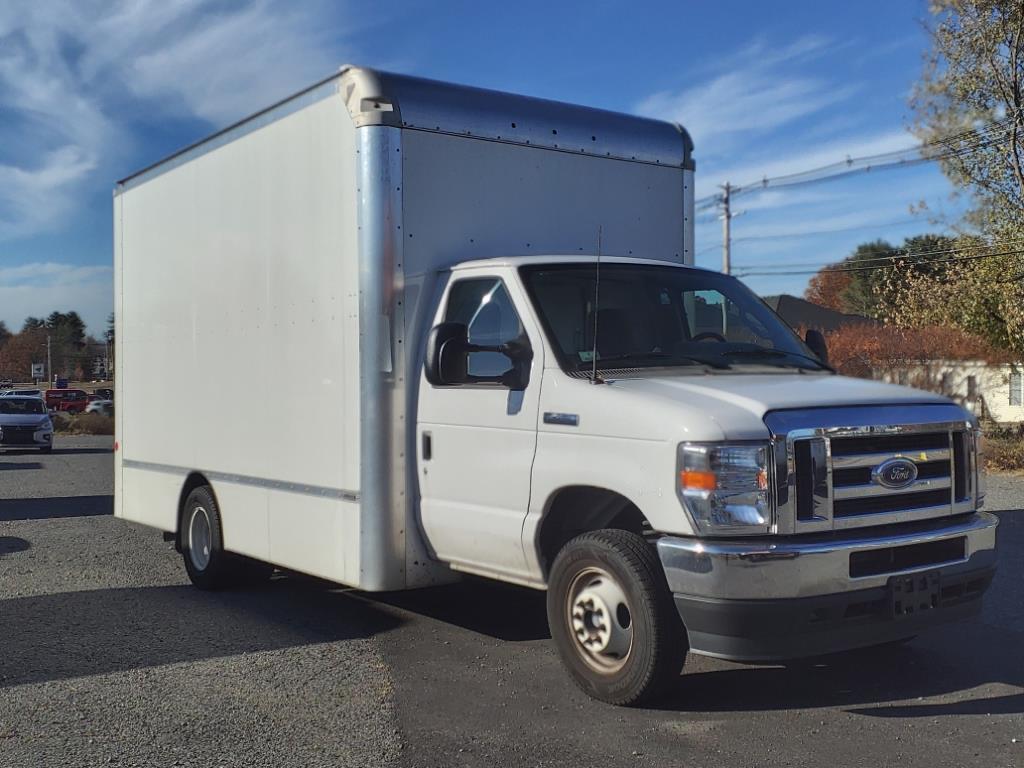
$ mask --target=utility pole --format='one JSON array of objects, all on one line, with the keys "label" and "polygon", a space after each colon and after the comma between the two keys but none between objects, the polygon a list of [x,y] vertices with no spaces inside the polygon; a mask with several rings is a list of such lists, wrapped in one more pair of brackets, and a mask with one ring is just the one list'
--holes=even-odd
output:
[{"label": "utility pole", "polygon": [[47,364],[48,388],[53,386],[51,352],[51,338],[50,334],[47,334]]},{"label": "utility pole", "polygon": [[722,186],[723,192],[722,200],[723,212],[722,220],[723,222],[723,242],[722,265],[722,272],[727,275],[731,273],[731,186],[728,181]]}]

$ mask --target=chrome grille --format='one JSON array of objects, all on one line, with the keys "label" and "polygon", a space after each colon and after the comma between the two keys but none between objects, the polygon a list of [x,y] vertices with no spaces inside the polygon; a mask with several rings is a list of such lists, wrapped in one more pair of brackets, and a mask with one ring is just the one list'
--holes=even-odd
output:
[{"label": "chrome grille", "polygon": [[[781,533],[803,533],[911,521],[972,511],[976,506],[977,470],[974,432],[957,406],[929,406],[823,409],[816,411],[770,413],[765,420],[772,432],[775,447],[776,529]],[[910,478],[885,478],[886,467],[891,465]],[[918,417],[917,423],[890,423],[894,416]]]},{"label": "chrome grille", "polygon": [[[924,432],[920,433],[838,438],[830,440],[832,479],[833,517],[838,518],[922,508],[950,506],[953,473],[950,434],[946,432]],[[912,461],[917,469],[916,479],[904,488],[892,489],[875,482],[872,477],[874,469],[885,462],[897,458]]]}]

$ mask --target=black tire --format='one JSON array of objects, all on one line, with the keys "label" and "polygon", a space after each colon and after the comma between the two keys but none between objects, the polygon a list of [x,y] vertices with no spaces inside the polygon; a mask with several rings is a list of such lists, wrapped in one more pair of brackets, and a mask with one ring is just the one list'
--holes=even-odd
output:
[{"label": "black tire", "polygon": [[40,452],[44,454],[48,454],[52,452],[52,446],[48,447],[42,448],[41,447]]},{"label": "black tire", "polygon": [[[547,596],[547,611],[550,631],[563,662],[577,685],[591,697],[616,705],[638,705],[655,700],[676,684],[689,649],[687,635],[675,607],[655,550],[640,536],[623,530],[603,529],[579,535],[565,545],[556,557],[550,573]],[[579,633],[586,634],[595,614],[601,631],[604,612],[595,608],[591,613],[581,605],[595,606],[589,595],[599,595],[599,603],[607,606],[608,620],[614,620],[619,637],[629,636],[628,649],[624,654],[605,654],[586,650]],[[621,600],[614,608],[600,597],[600,589],[611,589],[610,596],[622,595],[627,613],[622,614]],[[606,650],[619,641],[607,641]],[[601,639],[588,635],[596,643]]]},{"label": "black tire", "polygon": [[216,499],[210,487],[204,485],[193,489],[186,498],[181,511],[179,525],[180,549],[189,578],[196,587],[205,590],[216,590],[265,582],[274,571],[271,565],[227,552],[224,548],[221,517]]}]

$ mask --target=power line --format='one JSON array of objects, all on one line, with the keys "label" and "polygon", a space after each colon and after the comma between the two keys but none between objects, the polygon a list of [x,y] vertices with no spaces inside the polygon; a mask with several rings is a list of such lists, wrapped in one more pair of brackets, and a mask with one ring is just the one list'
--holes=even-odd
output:
[{"label": "power line", "polygon": [[[872,229],[896,226],[919,221],[915,216],[902,219],[878,224],[867,224],[851,227],[824,229],[766,235],[756,235],[733,238],[733,242],[792,239],[827,234],[862,231],[868,229]],[[721,247],[717,245],[712,247]]]},{"label": "power line", "polygon": [[[899,150],[846,159],[803,171],[772,177],[767,177],[742,185],[730,186],[731,196],[764,189],[788,187],[830,181],[857,173],[911,166],[973,153],[999,142],[1016,120],[1016,116],[1009,116],[977,129],[969,129]],[[722,196],[717,193],[695,201],[695,210],[699,212],[720,204]],[[945,147],[944,151],[932,154],[928,150],[937,147]],[[965,141],[967,145],[957,147],[956,143]]]},{"label": "power line", "polygon": [[[1024,249],[987,254],[981,254],[952,258],[932,260],[929,264],[943,264],[1004,256],[1024,254]],[[816,274],[819,270],[802,270],[771,272],[748,271],[743,273],[741,277],[758,276],[782,276]],[[837,268],[830,271],[839,273],[869,271],[894,268],[902,264],[895,261],[891,264],[870,266]]]},{"label": "power line", "polygon": [[[983,243],[967,244],[934,249],[914,250],[903,248],[878,252],[870,256],[858,258],[854,264],[865,266],[884,261],[879,267],[887,267],[908,262],[912,264],[935,263],[941,262],[930,258],[936,256],[943,256],[960,253],[970,253],[986,249],[1017,246],[1024,243],[1024,238],[1006,238]],[[816,267],[816,272],[826,268],[832,271],[841,271],[844,261],[816,265],[803,263],[786,263],[762,266],[737,267],[741,271],[750,269],[769,270],[796,268],[804,268],[808,269]]]}]

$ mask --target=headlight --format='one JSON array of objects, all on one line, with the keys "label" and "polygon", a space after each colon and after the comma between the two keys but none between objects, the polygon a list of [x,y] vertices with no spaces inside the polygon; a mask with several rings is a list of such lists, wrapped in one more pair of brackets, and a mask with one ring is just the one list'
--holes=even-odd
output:
[{"label": "headlight", "polygon": [[52,429],[52,422],[48,416],[42,419],[37,425],[37,429]]},{"label": "headlight", "polygon": [[679,445],[677,487],[682,501],[700,532],[709,535],[763,534],[770,532],[771,522],[768,469],[769,450],[767,444],[759,443],[737,444],[711,444],[688,443]]}]

